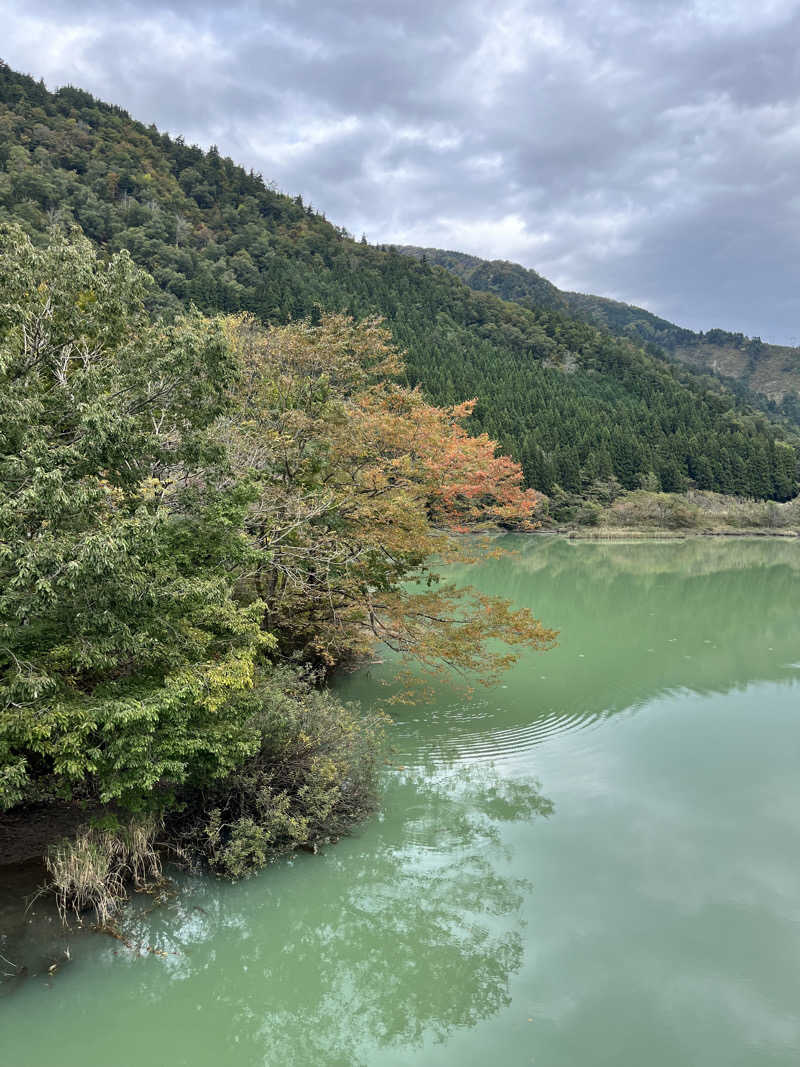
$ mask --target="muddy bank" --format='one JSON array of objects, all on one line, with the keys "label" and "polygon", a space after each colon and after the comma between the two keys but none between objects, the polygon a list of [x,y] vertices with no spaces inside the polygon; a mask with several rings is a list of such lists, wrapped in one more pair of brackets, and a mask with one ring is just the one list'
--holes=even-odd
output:
[{"label": "muddy bank", "polygon": [[76,931],[66,929],[61,923],[52,896],[37,894],[45,878],[45,869],[42,860],[30,860],[25,863],[0,865],[0,999],[10,996],[29,980],[34,979],[50,982],[70,961],[70,942],[76,937]]},{"label": "muddy bank", "polygon": [[93,814],[78,805],[35,805],[0,814],[0,998],[8,997],[31,979],[50,983],[70,962],[70,943],[79,932],[65,928],[61,921],[52,894],[39,892],[47,877],[43,857],[48,847],[62,838],[71,836]]},{"label": "muddy bank", "polygon": [[0,867],[23,864],[29,861],[41,859],[50,845],[66,837],[72,837],[80,826],[87,823],[96,812],[77,805],[35,805],[22,807],[0,814]]}]

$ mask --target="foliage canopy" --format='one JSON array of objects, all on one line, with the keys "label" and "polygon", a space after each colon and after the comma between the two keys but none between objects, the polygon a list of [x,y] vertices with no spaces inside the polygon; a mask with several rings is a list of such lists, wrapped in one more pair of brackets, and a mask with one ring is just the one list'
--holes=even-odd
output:
[{"label": "foliage canopy", "polygon": [[[265,332],[250,318],[208,319],[192,310],[167,322],[152,318],[144,305],[153,282],[122,251],[103,263],[85,238],[56,233],[48,245],[36,248],[19,228],[5,226],[0,238],[0,807],[55,797],[134,809],[168,809],[236,782],[258,782],[257,794],[280,763],[279,752],[301,753],[309,711],[290,713],[291,737],[274,730],[289,706],[316,708],[319,755],[295,783],[309,797],[332,774],[322,805],[333,820],[348,782],[367,798],[375,763],[354,755],[348,736],[376,739],[375,725],[323,703],[301,685],[288,705],[273,694],[295,683],[273,679],[281,661],[326,670],[347,657],[365,654],[377,638],[430,664],[444,663],[491,676],[511,658],[486,641],[545,647],[554,636],[529,616],[488,597],[477,602],[438,581],[428,558],[453,554],[459,540],[443,528],[530,523],[536,495],[522,487],[522,473],[484,436],[472,439],[460,425],[471,405],[439,410],[402,382],[403,364],[382,324],[334,315]],[[229,826],[213,847],[227,854]],[[360,805],[347,803],[348,819]]]}]

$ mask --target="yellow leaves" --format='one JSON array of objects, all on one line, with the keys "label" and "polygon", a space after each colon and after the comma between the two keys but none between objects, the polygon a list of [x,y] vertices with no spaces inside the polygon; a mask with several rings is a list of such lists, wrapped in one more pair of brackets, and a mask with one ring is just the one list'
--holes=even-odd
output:
[{"label": "yellow leaves", "polygon": [[218,662],[198,665],[181,672],[172,679],[173,686],[184,690],[193,697],[196,702],[204,706],[209,712],[214,713],[224,708],[233,693],[246,691],[253,687],[255,669],[253,649],[242,651],[234,651]]},{"label": "yellow leaves", "polygon": [[167,481],[154,477],[150,477],[139,483],[137,494],[143,501],[150,502],[156,502],[160,501],[169,484]]},{"label": "yellow leaves", "polygon": [[82,311],[91,306],[95,305],[97,301],[97,293],[93,290],[84,290],[76,295],[75,302],[77,308]]}]

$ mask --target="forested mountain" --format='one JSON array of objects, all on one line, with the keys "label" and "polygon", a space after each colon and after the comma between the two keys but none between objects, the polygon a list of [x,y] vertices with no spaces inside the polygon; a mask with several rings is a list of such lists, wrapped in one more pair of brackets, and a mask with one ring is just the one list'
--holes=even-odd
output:
[{"label": "forested mountain", "polygon": [[419,382],[434,401],[446,404],[477,396],[472,425],[498,439],[501,448],[522,462],[529,485],[549,492],[555,484],[575,494],[613,475],[628,489],[644,484],[679,491],[692,481],[701,488],[783,500],[797,492],[797,456],[780,429],[728,391],[710,388],[691,372],[648,352],[633,338],[614,336],[584,320],[553,286],[536,276],[542,299],[524,301],[518,291],[477,291],[433,263],[359,241],[300,200],[280,193],[212,148],[208,153],[131,119],[127,113],[70,86],[51,94],[43,83],[0,66],[0,219],[18,222],[38,241],[55,224],[78,225],[105,255],[124,249],[155,278],[159,288],[151,309],[171,313],[190,303],[207,312],[251,312],[268,325],[339,310],[359,318],[376,313],[384,316],[396,341],[406,350],[409,382]]},{"label": "forested mountain", "polygon": [[712,373],[729,389],[771,414],[782,416],[800,426],[800,348],[768,344],[759,339],[717,328],[698,333],[674,324],[640,307],[598,296],[560,290],[534,270],[503,260],[488,261],[464,253],[402,245],[399,251],[418,259],[445,267],[476,291],[490,292],[528,308],[560,310],[618,336],[632,339],[655,355],[665,354],[693,368],[697,373]]}]

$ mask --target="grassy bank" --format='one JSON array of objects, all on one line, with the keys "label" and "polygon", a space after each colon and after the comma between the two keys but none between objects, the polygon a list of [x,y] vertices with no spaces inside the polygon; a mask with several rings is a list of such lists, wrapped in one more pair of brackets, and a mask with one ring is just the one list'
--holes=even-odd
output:
[{"label": "grassy bank", "polygon": [[588,539],[705,536],[761,536],[794,538],[800,535],[800,498],[783,503],[730,496],[706,491],[690,490],[684,494],[670,494],[638,490],[620,493],[609,500],[583,502],[575,506],[555,508],[553,517],[546,520],[541,527],[544,531]]}]

